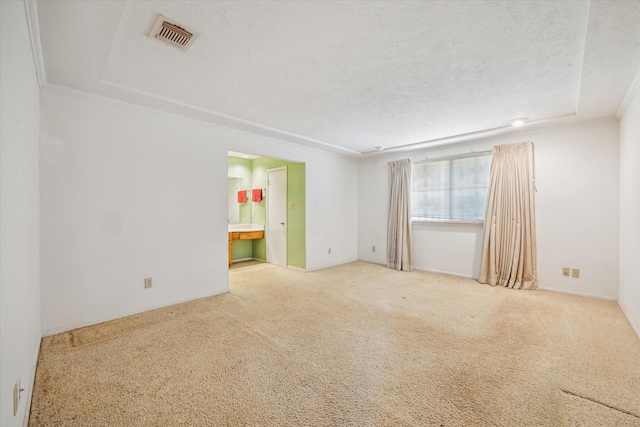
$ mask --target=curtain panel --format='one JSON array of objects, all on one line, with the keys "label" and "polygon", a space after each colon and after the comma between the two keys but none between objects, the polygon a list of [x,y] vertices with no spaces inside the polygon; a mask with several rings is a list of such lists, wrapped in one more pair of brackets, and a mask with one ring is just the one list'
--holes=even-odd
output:
[{"label": "curtain panel", "polygon": [[410,207],[411,187],[411,163],[409,159],[405,159],[397,161],[388,162],[389,202],[387,233],[387,267],[402,271],[412,271],[411,237],[411,211]]},{"label": "curtain panel", "polygon": [[537,289],[537,264],[535,218],[534,145],[531,141],[521,143],[494,146],[486,208],[480,275],[478,281],[486,284],[503,286],[516,289]]}]

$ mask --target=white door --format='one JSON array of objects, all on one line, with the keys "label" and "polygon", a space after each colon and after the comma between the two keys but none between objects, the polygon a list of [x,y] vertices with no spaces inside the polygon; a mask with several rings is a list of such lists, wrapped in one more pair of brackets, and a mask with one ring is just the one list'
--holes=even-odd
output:
[{"label": "white door", "polygon": [[267,170],[267,182],[268,186],[266,195],[267,213],[266,243],[267,247],[267,262],[278,265],[287,266],[287,170],[285,166],[281,168],[271,169]]}]

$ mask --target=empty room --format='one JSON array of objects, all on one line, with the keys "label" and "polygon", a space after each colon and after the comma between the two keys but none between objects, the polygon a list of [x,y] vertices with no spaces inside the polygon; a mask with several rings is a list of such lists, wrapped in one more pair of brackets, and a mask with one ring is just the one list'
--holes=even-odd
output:
[{"label": "empty room", "polygon": [[640,426],[640,1],[185,1],[0,0],[0,426]]}]

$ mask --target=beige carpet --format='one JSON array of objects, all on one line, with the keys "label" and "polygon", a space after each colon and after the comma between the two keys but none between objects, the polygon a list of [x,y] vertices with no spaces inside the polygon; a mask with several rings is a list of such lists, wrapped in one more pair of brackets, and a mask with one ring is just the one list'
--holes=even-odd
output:
[{"label": "beige carpet", "polygon": [[231,292],[49,337],[43,340],[29,425],[100,426],[620,426],[640,426],[640,342],[615,303],[539,291],[516,291],[443,275],[416,272],[403,274],[377,265],[358,262],[310,273],[264,264],[231,272]]}]

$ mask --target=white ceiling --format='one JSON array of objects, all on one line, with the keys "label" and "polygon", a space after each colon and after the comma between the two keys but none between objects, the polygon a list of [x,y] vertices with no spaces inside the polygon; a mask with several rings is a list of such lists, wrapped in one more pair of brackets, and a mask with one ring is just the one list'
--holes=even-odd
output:
[{"label": "white ceiling", "polygon": [[[640,68],[640,1],[621,1],[387,2],[263,1],[241,2],[214,1],[39,1],[38,7],[41,41],[48,82],[336,152],[354,154],[438,139],[504,127],[517,116],[550,123],[562,116],[577,120],[615,115]],[[201,34],[186,53],[146,37],[159,13]]]},{"label": "white ceiling", "polygon": [[242,158],[252,160],[257,159],[261,157],[256,155],[248,154],[232,151],[228,151],[228,155],[229,157]]}]

